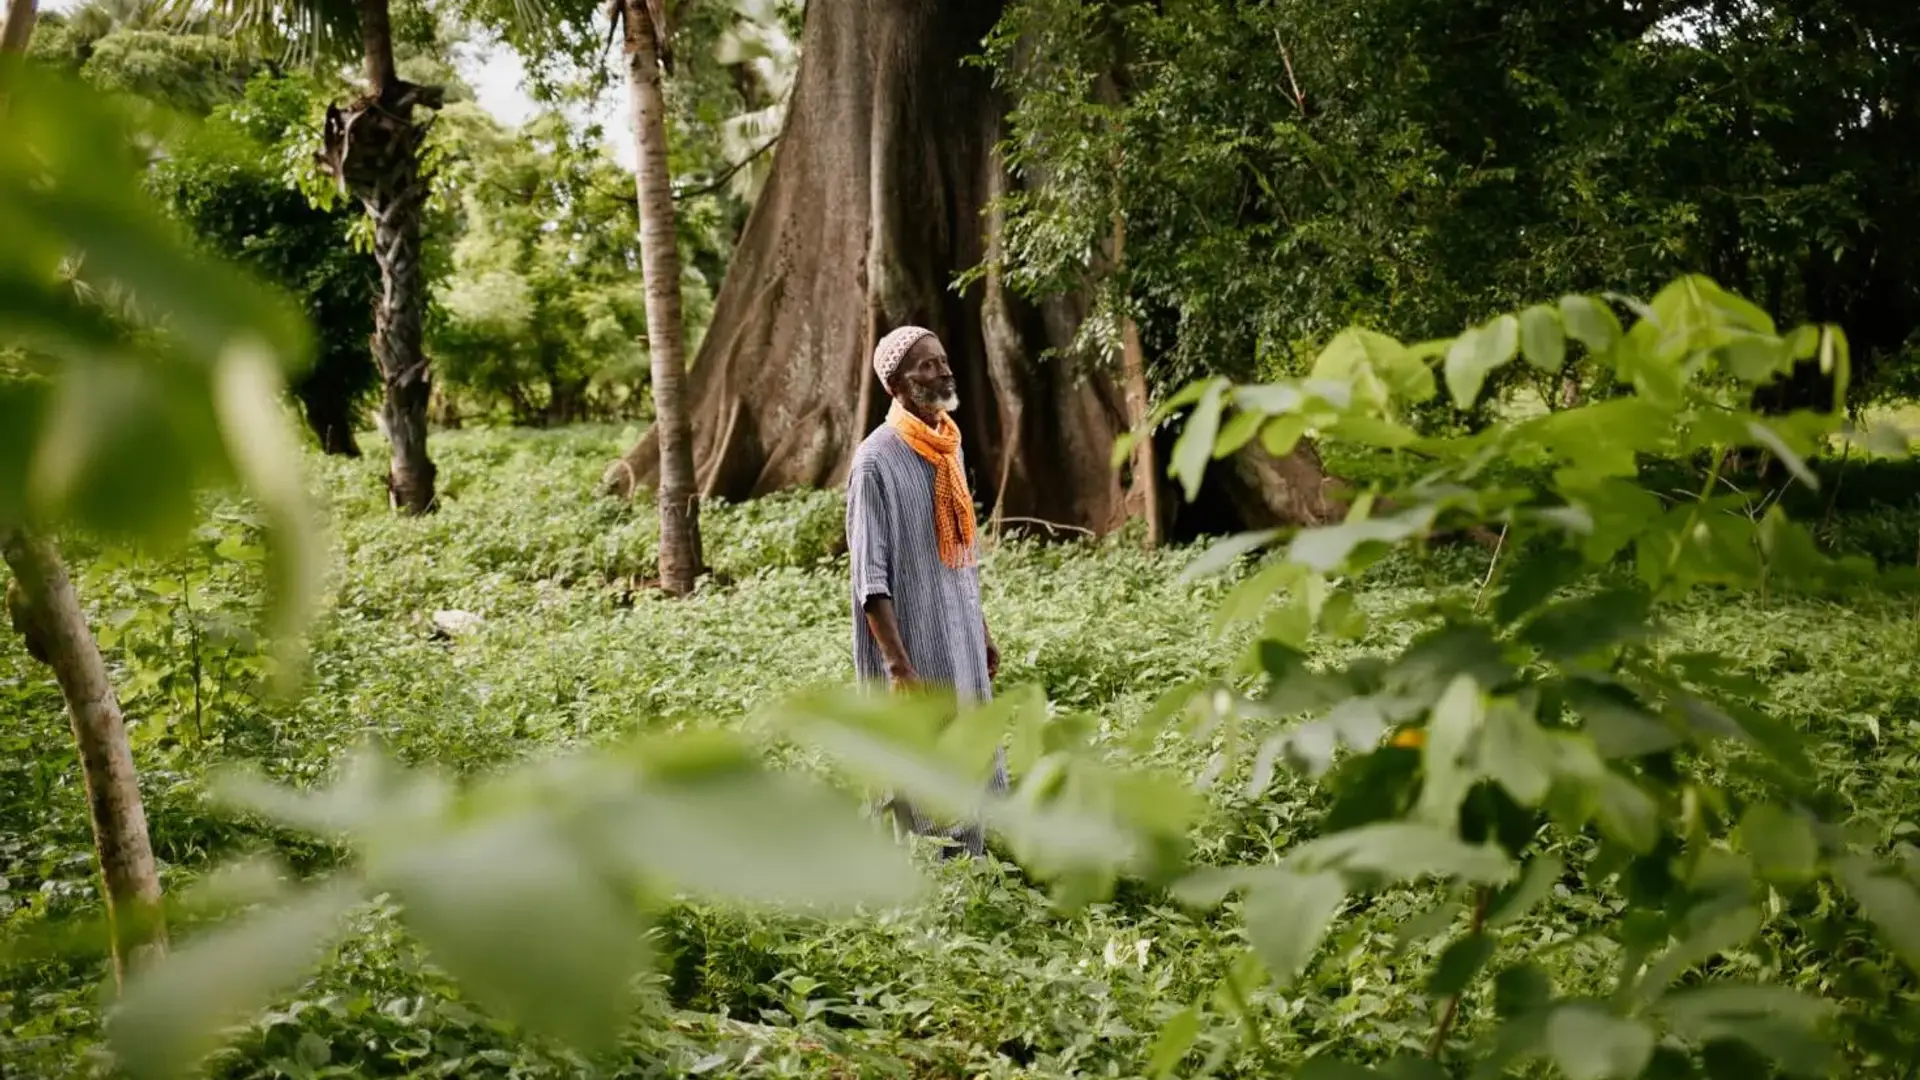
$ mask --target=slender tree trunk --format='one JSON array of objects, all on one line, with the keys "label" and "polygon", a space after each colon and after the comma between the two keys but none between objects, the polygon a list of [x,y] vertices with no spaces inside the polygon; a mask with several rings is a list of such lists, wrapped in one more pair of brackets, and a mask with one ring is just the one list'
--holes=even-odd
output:
[{"label": "slender tree trunk", "polygon": [[[1161,506],[1161,478],[1153,432],[1143,429],[1150,414],[1150,394],[1145,372],[1144,350],[1137,324],[1131,316],[1123,313],[1121,352],[1122,376],[1129,425],[1138,437],[1133,448],[1133,488],[1140,502],[1140,513],[1147,525],[1147,547],[1156,548],[1164,542],[1165,519]],[[1123,271],[1125,264],[1125,219],[1117,196],[1113,218],[1113,255],[1116,271]]]},{"label": "slender tree trunk", "polygon": [[668,27],[655,23],[651,5],[640,0],[626,0],[623,19],[636,153],[636,178],[649,348],[658,450],[661,586],[670,595],[683,596],[692,592],[702,563],[690,425],[686,402],[686,373],[675,216],[670,181],[660,47]]},{"label": "slender tree trunk", "polygon": [[[395,73],[387,0],[359,0],[367,95],[343,108],[329,106],[319,163],[343,188],[358,197],[375,223],[375,256],[381,270],[382,288],[375,304],[375,326],[371,346],[385,386],[379,424],[390,444],[389,496],[394,508],[413,514],[429,512],[436,504],[436,470],[428,454],[428,407],[431,396],[430,374],[423,346],[427,293],[421,260],[423,220],[429,186],[419,164],[420,149],[443,95],[441,89],[403,83]],[[415,119],[415,108],[427,109],[429,117]]]},{"label": "slender tree trunk", "polygon": [[392,45],[388,0],[360,0],[357,4],[363,51],[363,73],[369,92],[384,98],[395,86],[398,81]]},{"label": "slender tree trunk", "polygon": [[18,529],[0,528],[0,552],[15,578],[6,598],[12,625],[24,637],[30,655],[52,668],[66,703],[83,776],[104,888],[116,980],[166,951],[165,927],[160,908],[161,890],[122,714],[98,648],[56,547],[46,539]]},{"label": "slender tree trunk", "polygon": [[4,25],[0,25],[0,54],[23,54],[27,49],[37,18],[37,0],[7,0]]}]

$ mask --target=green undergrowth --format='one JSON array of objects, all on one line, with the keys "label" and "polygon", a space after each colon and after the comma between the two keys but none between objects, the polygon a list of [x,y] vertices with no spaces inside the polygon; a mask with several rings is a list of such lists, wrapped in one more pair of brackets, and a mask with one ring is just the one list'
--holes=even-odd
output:
[{"label": "green undergrowth", "polygon": [[[155,846],[173,890],[234,855],[272,851],[302,873],[326,868],[338,853],[219,812],[207,795],[216,768],[240,760],[299,784],[321,780],[352,747],[377,740],[404,760],[463,775],[642,731],[719,727],[752,730],[791,768],[821,768],[765,722],[758,708],[794,691],[849,678],[851,642],[838,495],[802,492],[706,510],[701,524],[714,575],[692,601],[668,601],[646,588],[656,535],[650,508],[590,498],[591,485],[630,433],[584,428],[565,432],[451,432],[434,441],[446,488],[440,513],[414,521],[388,513],[377,460],[314,462],[315,487],[330,520],[329,602],[314,631],[310,680],[297,701],[272,700],[248,625],[258,592],[256,525],[228,504],[213,505],[200,543],[166,559],[109,558],[74,540],[67,551],[125,698]],[[935,866],[935,889],[922,907],[832,923],[684,904],[653,930],[660,959],[648,1007],[618,1051],[593,1061],[511,1030],[467,1003],[381,910],[365,911],[320,975],[251,1023],[211,1068],[220,1077],[423,1076],[1045,1077],[1146,1075],[1153,1036],[1169,1016],[1216,991],[1241,931],[1237,910],[1202,917],[1149,890],[1124,883],[1111,902],[1063,913],[1006,864]],[[1003,683],[1043,685],[1059,711],[1085,714],[1115,753],[1142,754],[1207,784],[1210,811],[1190,838],[1204,861],[1260,861],[1314,834],[1324,807],[1308,781],[1283,773],[1264,795],[1249,794],[1245,762],[1213,776],[1214,744],[1165,735],[1144,752],[1122,748],[1137,719],[1171,685],[1224,673],[1245,641],[1213,632],[1213,611],[1235,579],[1180,583],[1191,550],[1144,553],[1126,537],[1087,546],[1003,541],[985,559],[986,607],[1004,657]],[[1707,595],[1660,613],[1674,628],[1674,649],[1717,649],[1769,688],[1780,716],[1805,733],[1836,814],[1893,842],[1912,833],[1920,800],[1920,614],[1909,597],[1734,600]],[[1330,1047],[1360,1057],[1421,1048],[1433,1025],[1424,983],[1442,937],[1403,950],[1399,937],[1433,906],[1432,893],[1406,888],[1358,904],[1343,916],[1308,980],[1286,992],[1254,988],[1248,1017],[1261,1036],[1230,1047],[1213,1031],[1220,1076],[1269,1076]],[[93,911],[95,882],[83,793],[56,688],[9,634],[0,648],[0,932],[17,939]],[[0,973],[0,1076],[71,1076],[97,1069],[103,965],[85,954],[19,964]],[[1824,538],[1893,563],[1913,559],[1920,495],[1904,475],[1857,463],[1833,472]],[[1730,962],[1870,1010],[1892,1008],[1878,960],[1850,946],[1781,933]],[[1602,963],[1580,931],[1625,902],[1603,895],[1556,907],[1517,926],[1500,948],[1545,964],[1567,992],[1595,980]],[[1476,590],[1490,552],[1466,545],[1381,563],[1357,590],[1362,609],[1383,613],[1440,590]],[[1406,641],[1418,627],[1376,618],[1363,641],[1338,647],[1374,651]],[[1469,1031],[1490,1003],[1468,999],[1462,1025]],[[471,613],[466,625],[436,628],[440,612]],[[1350,476],[1368,463],[1335,461]]]}]

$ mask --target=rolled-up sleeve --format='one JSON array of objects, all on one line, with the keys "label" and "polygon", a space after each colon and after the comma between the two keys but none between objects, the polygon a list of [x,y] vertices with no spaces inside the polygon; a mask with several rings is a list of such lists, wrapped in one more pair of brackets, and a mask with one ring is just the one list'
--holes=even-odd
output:
[{"label": "rolled-up sleeve", "polygon": [[848,546],[855,600],[859,605],[876,596],[892,596],[891,569],[892,553],[890,549],[887,510],[878,471],[870,466],[854,468],[849,481],[847,512]]}]

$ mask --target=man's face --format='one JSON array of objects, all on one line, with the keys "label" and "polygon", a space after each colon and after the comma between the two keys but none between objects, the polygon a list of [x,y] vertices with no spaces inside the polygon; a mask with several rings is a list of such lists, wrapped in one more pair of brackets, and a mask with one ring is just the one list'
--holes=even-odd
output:
[{"label": "man's face", "polygon": [[924,414],[955,411],[959,405],[956,380],[950,367],[945,349],[936,338],[929,336],[916,342],[901,363],[894,376],[894,395],[915,411]]}]

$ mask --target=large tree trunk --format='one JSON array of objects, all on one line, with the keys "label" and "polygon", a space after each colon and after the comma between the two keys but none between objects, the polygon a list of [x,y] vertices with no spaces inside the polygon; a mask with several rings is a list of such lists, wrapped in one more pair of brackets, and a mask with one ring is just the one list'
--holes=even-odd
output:
[{"label": "large tree trunk", "polygon": [[[1113,440],[1130,425],[1125,393],[1109,359],[1066,356],[1085,311],[1080,297],[1031,303],[989,280],[963,294],[949,288],[954,273],[979,264],[998,238],[987,204],[1011,182],[996,156],[1006,106],[987,73],[965,63],[1002,12],[1001,0],[817,0],[806,7],[801,67],[771,173],[735,254],[690,379],[690,407],[700,493],[737,500],[788,487],[843,483],[853,449],[884,417],[884,401],[868,360],[878,336],[901,323],[921,324],[941,334],[961,385],[960,424],[977,497],[1008,519],[1038,519],[1104,533],[1125,523],[1128,497],[1109,461]],[[649,432],[604,478],[607,489],[623,495],[659,479],[657,433]]]},{"label": "large tree trunk", "polygon": [[623,20],[636,154],[637,200],[647,319],[647,333],[655,414],[654,435],[660,524],[659,569],[662,588],[670,595],[683,596],[692,593],[702,562],[691,430],[686,401],[686,371],[681,304],[680,266],[669,168],[661,53],[669,28],[656,17],[660,5],[639,0],[626,0]]},{"label": "large tree trunk", "polygon": [[[429,190],[419,162],[420,149],[443,95],[439,88],[415,86],[399,80],[394,69],[387,0],[360,0],[359,10],[368,93],[343,109],[328,106],[320,166],[345,189],[360,199],[375,223],[375,255],[382,274],[382,291],[375,304],[375,328],[371,345],[385,385],[379,424],[390,443],[389,494],[394,507],[410,513],[425,513],[435,506],[435,469],[427,451],[430,375],[423,347],[423,325],[427,297],[420,255],[424,209]],[[429,116],[415,120],[414,109],[427,109]]]},{"label": "large tree trunk", "polygon": [[165,927],[160,908],[161,891],[134,766],[121,713],[104,664],[58,552],[50,541],[17,529],[0,529],[0,551],[15,580],[6,595],[11,624],[24,638],[30,655],[52,668],[66,703],[84,782],[103,883],[116,980],[165,951]]},{"label": "large tree trunk", "polygon": [[37,0],[7,0],[4,21],[0,26],[0,54],[23,54],[27,49],[37,18]]}]

